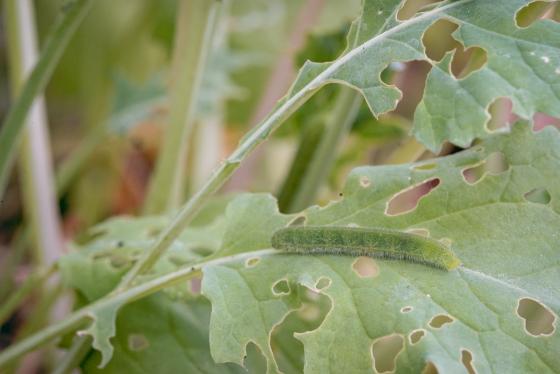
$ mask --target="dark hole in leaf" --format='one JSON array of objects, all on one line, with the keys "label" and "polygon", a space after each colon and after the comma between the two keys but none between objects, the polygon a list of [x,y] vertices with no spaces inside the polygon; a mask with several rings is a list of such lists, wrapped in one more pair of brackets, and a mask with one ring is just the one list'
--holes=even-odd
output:
[{"label": "dark hole in leaf", "polygon": [[544,204],[544,205],[548,204],[551,200],[551,196],[549,192],[545,189],[543,188],[536,188],[524,194],[524,197],[527,201],[540,204]]},{"label": "dark hole in leaf", "polygon": [[413,309],[413,307],[411,306],[406,306],[400,309],[401,313],[408,313],[412,311]]},{"label": "dark hole in leaf", "polygon": [[489,106],[487,111],[490,115],[490,118],[486,124],[487,131],[491,132],[506,128],[512,123],[516,121],[516,117],[513,113],[513,104],[511,99],[504,97],[500,97],[495,99]]},{"label": "dark hole in leaf", "polygon": [[371,278],[376,277],[379,273],[379,268],[376,262],[372,258],[368,257],[359,257],[353,262],[352,267],[354,271],[359,277],[364,278]]},{"label": "dark hole in leaf", "polygon": [[419,342],[425,335],[425,330],[421,329],[417,330],[414,330],[414,331],[410,333],[409,338],[411,344],[413,345]]},{"label": "dark hole in leaf", "polygon": [[305,287],[299,285],[297,294],[301,296],[301,306],[288,314],[281,324],[274,327],[271,336],[271,345],[277,362],[280,368],[281,372],[286,373],[296,372],[303,373],[304,363],[304,350],[303,343],[294,336],[294,334],[303,333],[314,330],[322,324],[327,314],[331,309],[331,301],[329,297],[322,294],[306,292],[310,290]]},{"label": "dark hole in leaf", "polygon": [[473,356],[471,352],[465,349],[461,350],[461,360],[466,369],[469,374],[476,374],[477,372],[474,367],[473,364]]},{"label": "dark hole in leaf", "polygon": [[321,290],[322,290],[329,287],[331,284],[331,279],[326,277],[322,277],[316,282],[315,287],[316,289]]},{"label": "dark hole in leaf", "polygon": [[260,261],[260,258],[258,257],[253,257],[248,259],[247,259],[245,263],[245,266],[248,268],[256,266]]},{"label": "dark hole in leaf", "polygon": [[432,66],[429,62],[422,60],[414,60],[405,63],[403,70],[396,74],[394,81],[394,85],[402,92],[402,97],[398,103],[397,108],[393,111],[400,116],[409,118],[413,116],[416,109],[423,96],[424,91],[428,74],[432,68]]},{"label": "dark hole in leaf", "polygon": [[[535,113],[533,117],[533,132],[537,132],[541,131],[547,127],[551,126],[560,129],[560,118],[556,118],[542,113]],[[560,75],[560,66],[554,70],[556,74]]]},{"label": "dark hole in leaf", "polygon": [[440,178],[432,178],[412,187],[410,187],[397,193],[389,200],[387,205],[386,214],[392,216],[408,213],[415,210],[420,200],[427,195],[440,184]]},{"label": "dark hole in leaf", "polygon": [[432,6],[442,1],[443,0],[406,0],[406,1],[397,14],[397,19],[401,21],[409,19],[415,16],[419,12],[431,9]]},{"label": "dark hole in leaf", "polygon": [[535,1],[528,4],[523,7],[516,13],[515,20],[518,27],[524,28],[528,27],[536,21],[542,19],[550,19],[554,20],[558,22],[558,19],[557,19],[560,6],[558,1],[548,2],[550,1]]},{"label": "dark hole in leaf", "polygon": [[290,293],[290,286],[287,280],[283,279],[282,279],[278,281],[273,285],[273,293],[278,296],[279,295],[286,295]]},{"label": "dark hole in leaf", "polygon": [[480,164],[463,170],[463,176],[466,182],[470,184],[474,184],[480,181],[486,174],[495,175],[499,174],[508,170],[509,165],[503,153],[499,152],[495,152],[491,154]]},{"label": "dark hole in leaf", "polygon": [[452,33],[458,28],[458,24],[445,19],[440,19],[429,26],[422,37],[422,41],[427,57],[434,61],[441,61],[447,52],[451,51],[459,46],[460,44],[457,40],[453,38]]},{"label": "dark hole in leaf", "polygon": [[426,365],[422,371],[422,374],[437,374],[439,373],[437,367],[431,362],[427,362]]},{"label": "dark hole in leaf", "polygon": [[307,217],[302,215],[303,216],[298,216],[287,225],[291,227],[294,226],[303,226],[307,220]]},{"label": "dark hole in leaf", "polygon": [[551,311],[538,301],[527,298],[523,298],[518,301],[517,313],[525,322],[525,328],[528,333],[534,336],[551,335],[555,329],[554,322],[555,324],[556,316]]},{"label": "dark hole in leaf", "polygon": [[482,48],[475,46],[470,47],[466,49],[460,44],[455,51],[451,65],[451,73],[458,79],[464,79],[469,75],[482,68],[487,63],[487,52]]},{"label": "dark hole in leaf", "polygon": [[128,337],[128,346],[131,351],[140,351],[144,350],[150,346],[149,342],[147,338],[142,334],[129,334]]},{"label": "dark hole in leaf", "polygon": [[366,188],[370,186],[371,184],[371,183],[370,179],[366,176],[361,176],[359,180],[360,184],[363,188]]},{"label": "dark hole in leaf", "polygon": [[430,320],[429,325],[434,328],[440,328],[444,326],[446,324],[453,323],[454,319],[447,315],[443,314],[440,314],[435,316]]},{"label": "dark hole in leaf", "polygon": [[393,334],[377,339],[372,346],[372,351],[375,369],[379,373],[391,372],[395,370],[397,355],[403,350],[404,344],[404,340],[402,336],[397,334]]},{"label": "dark hole in leaf", "polygon": [[243,363],[245,367],[249,367],[255,372],[261,373],[265,373],[267,368],[267,363],[266,358],[259,347],[255,343],[251,342],[246,346],[246,354],[244,358]]},{"label": "dark hole in leaf", "polygon": [[435,169],[437,166],[437,164],[435,163],[426,163],[422,164],[413,166],[413,170],[426,171]]}]

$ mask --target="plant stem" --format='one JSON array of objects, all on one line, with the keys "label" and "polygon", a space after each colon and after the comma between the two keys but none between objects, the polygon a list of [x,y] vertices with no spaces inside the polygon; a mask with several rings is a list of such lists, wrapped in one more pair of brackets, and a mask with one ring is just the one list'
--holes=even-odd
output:
[{"label": "plant stem", "polygon": [[145,206],[145,212],[149,214],[161,213],[178,207],[182,200],[184,188],[184,173],[188,141],[193,131],[194,125],[194,116],[198,99],[198,93],[206,59],[211,49],[211,43],[219,6],[221,2],[217,0],[191,0],[179,2],[179,8],[177,16],[177,31],[174,49],[172,77],[175,81],[171,89],[171,104],[169,122],[159,156],[155,168],[154,176],[151,181]]},{"label": "plant stem", "polygon": [[[151,268],[159,258],[182,232],[198,212],[209,197],[219,190],[239,166],[242,161],[259,145],[263,142],[293,113],[298,109],[317,91],[324,85],[328,83],[331,76],[340,69],[344,67],[346,63],[367,48],[371,48],[378,42],[402,29],[431,17],[435,13],[443,11],[447,7],[442,7],[414,18],[368,40],[359,46],[355,47],[334,62],[311,80],[297,92],[292,93],[279,103],[275,110],[241,140],[239,145],[236,149],[217,169],[206,183],[181,209],[173,221],[159,237],[154,244],[125,276],[118,290],[122,291],[132,284],[135,278]],[[460,3],[452,3],[448,8]]]},{"label": "plant stem", "polygon": [[32,291],[37,289],[54,271],[55,267],[52,265],[45,269],[44,269],[29,275],[25,280],[14,292],[0,307],[0,326],[11,316],[14,311],[20,304]]},{"label": "plant stem", "polygon": [[295,161],[280,195],[282,199],[282,211],[289,213],[299,211],[313,203],[320,187],[326,179],[334,161],[338,146],[345,138],[357,116],[362,99],[358,92],[350,88],[342,87],[337,97],[324,129],[319,135],[319,141],[316,147],[308,149],[311,145],[302,141],[299,148],[305,151],[311,150],[311,157],[306,156],[308,163],[302,167],[298,162],[305,161],[297,158],[302,154],[298,151]]},{"label": "plant stem", "polygon": [[71,348],[69,350],[55,369],[52,374],[66,374],[70,373],[73,369],[80,365],[80,364],[91,348],[92,338],[89,336],[76,336],[76,338],[72,344]]},{"label": "plant stem", "polygon": [[[20,167],[26,217],[32,228],[38,263],[53,263],[62,252],[63,242],[60,230],[60,219],[54,190],[53,171],[45,105],[42,95],[38,95],[30,108],[27,122],[25,126],[24,137],[21,152]],[[10,77],[13,97],[18,94],[27,74],[31,71],[37,59],[37,48],[34,11],[32,3],[28,0],[7,0],[5,4],[7,29],[9,36]]]},{"label": "plant stem", "polygon": [[11,107],[0,129],[0,196],[2,196],[6,185],[13,160],[28,112],[36,96],[43,91],[69,40],[92,4],[94,0],[76,0],[67,4],[67,8],[63,11],[63,15],[48,37],[39,59],[29,77],[26,81],[20,94],[15,102]]},{"label": "plant stem", "polygon": [[264,256],[277,253],[276,250],[267,249],[263,250],[243,253],[212,260],[202,261],[198,263],[146,282],[119,293],[114,293],[74,312],[61,321],[49,326],[33,335],[16,344],[11,346],[0,353],[0,369],[2,369],[26,353],[35,349],[58,336],[76,329],[85,324],[90,317],[100,310],[109,307],[121,306],[142,298],[152,294],[163,289],[200,275],[204,267],[220,265],[238,261],[250,256]]}]

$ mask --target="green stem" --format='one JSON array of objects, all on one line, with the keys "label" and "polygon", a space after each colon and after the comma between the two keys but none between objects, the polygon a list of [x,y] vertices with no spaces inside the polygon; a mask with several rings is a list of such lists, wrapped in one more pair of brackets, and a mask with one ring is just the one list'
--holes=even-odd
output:
[{"label": "green stem", "polygon": [[[209,197],[219,190],[239,166],[242,161],[259,145],[263,142],[293,113],[298,109],[316,92],[324,85],[330,82],[331,77],[350,60],[367,49],[372,47],[382,40],[401,30],[431,17],[435,13],[443,11],[447,7],[442,7],[414,18],[368,40],[350,51],[335,61],[298,91],[291,94],[277,105],[276,109],[257,126],[244,137],[234,152],[223,162],[206,183],[181,209],[172,223],[159,237],[154,244],[125,276],[119,290],[123,290],[131,284],[137,276],[151,268],[159,258],[182,232],[198,212]],[[452,3],[448,8],[459,3]]]},{"label": "green stem", "polygon": [[43,284],[46,279],[52,274],[55,269],[54,265],[49,267],[49,268],[36,272],[28,276],[26,279],[0,307],[0,325],[2,325],[12,314],[24,299],[33,291]]},{"label": "green stem", "polygon": [[2,195],[6,186],[11,166],[29,109],[36,96],[43,91],[69,40],[92,4],[94,0],[76,0],[68,4],[61,18],[48,37],[39,59],[25,83],[21,93],[9,111],[0,129],[0,196]]},{"label": "green stem", "polygon": [[172,75],[175,81],[171,89],[171,99],[169,123],[155,168],[154,176],[151,181],[145,206],[145,212],[149,214],[161,213],[178,207],[182,200],[184,188],[184,173],[188,141],[192,134],[194,126],[194,118],[200,85],[206,60],[212,44],[212,38],[216,24],[218,9],[221,2],[216,0],[190,0],[179,2],[179,8],[177,18],[177,31],[174,50]]},{"label": "green stem", "polygon": [[270,255],[278,252],[275,250],[264,250],[244,253],[212,260],[203,261],[136,286],[119,293],[114,293],[72,313],[64,319],[9,347],[0,353],[0,369],[3,369],[19,358],[23,355],[37,348],[62,334],[70,332],[86,324],[87,320],[93,315],[103,309],[110,307],[122,306],[152,294],[163,289],[177,284],[200,275],[204,267],[220,265],[239,261],[247,257],[256,255],[261,256]]},{"label": "green stem", "polygon": [[[42,95],[38,95],[31,107],[28,114],[28,120],[25,126],[23,142],[20,152],[20,176],[24,199],[25,217],[32,228],[36,258],[39,263],[52,263],[62,252],[63,242],[60,232],[60,223],[58,208],[55,197],[50,146],[45,105]],[[7,30],[10,42],[8,50],[12,96],[15,97],[19,92],[26,76],[37,61],[37,48],[34,11],[31,0],[6,0],[5,5]]]},{"label": "green stem", "polygon": [[52,374],[66,374],[71,373],[73,369],[80,365],[80,364],[91,348],[92,338],[89,336],[77,336],[68,352],[66,354],[53,372]]},{"label": "green stem", "polygon": [[[335,101],[334,106],[324,130],[319,135],[318,145],[313,147],[303,139],[298,150],[296,158],[280,194],[279,204],[284,212],[294,212],[302,210],[314,202],[319,189],[326,179],[335,159],[337,148],[345,138],[357,116],[362,99],[358,92],[350,88],[342,87]],[[311,155],[307,155],[307,151],[311,151]],[[306,163],[302,167],[301,163]]]}]

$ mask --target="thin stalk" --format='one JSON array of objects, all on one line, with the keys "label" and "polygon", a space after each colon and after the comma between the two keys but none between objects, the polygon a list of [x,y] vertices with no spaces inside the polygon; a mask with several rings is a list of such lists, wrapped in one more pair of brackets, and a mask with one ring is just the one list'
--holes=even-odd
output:
[{"label": "thin stalk", "polygon": [[0,196],[2,195],[6,186],[10,170],[24,125],[30,108],[36,96],[40,94],[44,89],[67,44],[92,4],[94,0],[75,0],[64,7],[63,14],[51,32],[43,48],[39,59],[25,83],[20,94],[15,102],[11,107],[0,129]]},{"label": "thin stalk", "polygon": [[[329,116],[325,129],[321,134],[317,146],[312,149],[312,155],[308,158],[308,162],[303,168],[298,164],[300,160],[296,159],[293,166],[294,172],[300,174],[292,178],[288,177],[287,182],[283,187],[283,191],[294,191],[293,194],[281,192],[283,211],[288,212],[294,212],[302,210],[314,202],[319,189],[326,179],[335,159],[337,148],[345,138],[357,116],[362,99],[359,93],[350,88],[342,87],[335,101],[333,109]],[[301,143],[299,148],[309,148],[310,144]]]},{"label": "thin stalk", "polygon": [[184,175],[188,141],[193,131],[194,125],[194,116],[198,99],[198,94],[206,60],[212,45],[212,38],[216,24],[218,9],[221,2],[216,0],[190,0],[179,2],[179,8],[177,18],[177,32],[175,41],[173,61],[173,77],[175,81],[171,88],[171,101],[169,123],[155,168],[154,175],[150,183],[147,199],[145,205],[145,212],[149,214],[161,213],[170,209],[177,208],[182,200],[184,188]]},{"label": "thin stalk", "polygon": [[0,307],[0,325],[2,325],[14,312],[23,300],[25,300],[32,291],[36,290],[42,286],[47,278],[54,272],[56,266],[52,265],[47,268],[29,275],[25,280],[7,299]]},{"label": "thin stalk", "polygon": [[71,373],[74,368],[78,367],[88,353],[91,349],[92,338],[89,336],[76,336],[76,337],[71,347],[61,361],[54,370],[51,374],[66,374]]},{"label": "thin stalk", "polygon": [[462,3],[463,0],[421,15],[399,25],[365,42],[339,58],[298,91],[294,93],[279,104],[277,108],[256,127],[243,138],[234,152],[219,166],[206,183],[181,209],[171,224],[160,235],[154,244],[125,276],[118,290],[122,290],[130,286],[137,276],[150,269],[160,257],[183,231],[202,207],[208,198],[218,191],[230,177],[244,159],[259,145],[263,142],[293,113],[298,109],[316,92],[327,83],[332,74],[365,49],[373,47],[376,43],[407,27],[430,17],[434,14]]},{"label": "thin stalk", "polygon": [[[20,155],[20,165],[26,220],[31,224],[38,263],[50,264],[62,253],[63,242],[60,230],[60,219],[54,191],[54,180],[45,104],[42,95],[38,95],[30,109],[24,132],[24,137]],[[14,97],[18,94],[27,74],[30,72],[37,60],[37,47],[34,10],[32,2],[28,0],[7,0],[5,4],[7,29],[9,36],[10,75],[12,92]]]},{"label": "thin stalk", "polygon": [[163,289],[201,275],[203,267],[220,265],[238,261],[250,256],[262,256],[271,255],[278,252],[275,250],[264,250],[244,253],[212,260],[203,261],[136,286],[119,293],[114,293],[72,313],[64,319],[9,347],[0,353],[0,369],[3,369],[18,359],[23,355],[35,349],[57,337],[65,333],[70,332],[86,324],[87,320],[97,312],[105,308],[124,305],[152,294]]}]

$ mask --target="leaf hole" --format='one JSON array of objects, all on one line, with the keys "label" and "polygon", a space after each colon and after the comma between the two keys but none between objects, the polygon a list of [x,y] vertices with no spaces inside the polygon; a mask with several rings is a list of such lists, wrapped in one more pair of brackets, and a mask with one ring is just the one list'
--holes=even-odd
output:
[{"label": "leaf hole", "polygon": [[374,341],[372,348],[373,364],[377,373],[383,373],[395,371],[397,358],[404,348],[404,338],[398,334],[387,335]]},{"label": "leaf hole", "polygon": [[535,188],[530,191],[524,194],[524,198],[529,202],[546,205],[550,203],[551,199],[551,196],[547,189],[543,188]]},{"label": "leaf hole", "polygon": [[456,49],[451,64],[451,71],[454,77],[458,79],[464,79],[473,73],[483,68],[487,62],[487,53],[482,47],[473,46],[466,49],[460,44]]},{"label": "leaf hole", "polygon": [[423,329],[417,329],[419,330],[415,330],[410,333],[408,338],[411,345],[414,345],[418,343],[425,335],[426,331]]},{"label": "leaf hole", "polygon": [[368,188],[371,184],[369,177],[365,176],[361,176],[359,180],[360,186],[364,188]]},{"label": "leaf hole", "polygon": [[146,349],[150,346],[148,339],[142,334],[129,334],[128,337],[128,346],[131,351],[141,351]]},{"label": "leaf hole", "polygon": [[521,28],[526,28],[530,26],[535,22],[542,19],[550,19],[558,22],[558,16],[559,1],[533,1],[518,10],[515,16],[516,25]]},{"label": "leaf hole", "polygon": [[434,6],[443,0],[406,0],[402,7],[399,10],[397,14],[397,19],[400,21],[404,21],[414,17],[420,12],[427,10]]},{"label": "leaf hole", "polygon": [[[328,296],[321,294],[313,293],[314,297],[310,299],[305,291],[310,289],[299,285],[297,294],[301,296],[301,305],[298,309],[290,311],[285,317],[282,322],[276,325],[271,332],[271,345],[274,356],[279,366],[280,372],[287,373],[295,372],[300,373],[304,373],[304,347],[302,341],[296,338],[300,334],[315,330],[322,324],[327,314],[332,308],[331,300]],[[285,347],[289,347],[289,357],[283,356],[287,353]]]},{"label": "leaf hole", "polygon": [[489,118],[485,125],[486,131],[490,133],[506,129],[513,123],[515,122],[517,118],[513,112],[513,104],[510,98],[504,97],[497,98],[488,106],[487,111]]},{"label": "leaf hole", "polygon": [[477,374],[477,372],[473,365],[473,356],[472,354],[469,350],[463,349],[461,351],[461,361],[465,367],[468,373],[469,374]]},{"label": "leaf hole", "polygon": [[[550,126],[555,128],[560,129],[560,119],[547,115],[543,113],[536,113],[533,117],[533,131],[538,132]],[[557,70],[556,74],[560,75],[560,66]]]},{"label": "leaf hole", "polygon": [[407,188],[397,193],[388,201],[385,213],[390,216],[395,216],[409,213],[416,209],[421,199],[427,195],[440,184],[440,178],[432,178],[413,186]]},{"label": "leaf hole", "polygon": [[281,296],[290,294],[291,291],[290,286],[287,280],[285,279],[281,279],[274,283],[272,290],[275,296]]},{"label": "leaf hole", "polygon": [[464,169],[462,173],[464,179],[467,183],[472,185],[478,183],[484,176],[488,174],[493,175],[497,175],[508,170],[509,169],[509,165],[504,154],[501,152],[494,152],[488,156],[485,160],[474,166]]},{"label": "leaf hole", "polygon": [[460,44],[457,40],[453,38],[452,34],[459,26],[458,24],[445,19],[439,19],[427,28],[422,37],[422,41],[426,56],[433,61],[441,61],[445,55],[447,53],[457,48]]},{"label": "leaf hole", "polygon": [[438,374],[439,372],[436,366],[430,361],[428,361],[425,366],[421,373],[422,374]]},{"label": "leaf hole", "polygon": [[248,258],[245,262],[245,267],[247,268],[251,268],[256,266],[260,261],[261,260],[260,257],[250,257],[252,258]]},{"label": "leaf hole", "polygon": [[437,166],[437,164],[432,162],[428,163],[424,163],[419,165],[414,165],[412,168],[412,170],[419,171],[427,171],[435,169]]},{"label": "leaf hole", "polygon": [[454,322],[454,319],[448,315],[444,314],[440,314],[435,316],[430,320],[429,324],[432,328],[436,328],[437,329],[441,328],[445,325]]},{"label": "leaf hole", "polygon": [[401,314],[402,313],[408,313],[412,311],[413,311],[413,307],[411,306],[406,306],[400,309]]},{"label": "leaf hole", "polygon": [[353,262],[352,267],[353,271],[361,278],[372,278],[378,276],[379,272],[379,268],[376,262],[372,258],[363,256],[358,258]]},{"label": "leaf hole", "polygon": [[322,277],[316,282],[315,287],[318,290],[323,290],[331,286],[332,281],[330,278],[324,277]]},{"label": "leaf hole", "polygon": [[533,299],[527,298],[521,298],[518,303],[517,312],[518,316],[524,320],[525,324],[525,329],[527,333],[533,336],[549,336],[554,334],[556,317],[552,311],[541,303]]},{"label": "leaf hole", "polygon": [[307,216],[304,215],[300,215],[296,217],[291,221],[289,222],[287,226],[289,227],[300,226],[304,226],[307,220]]}]

